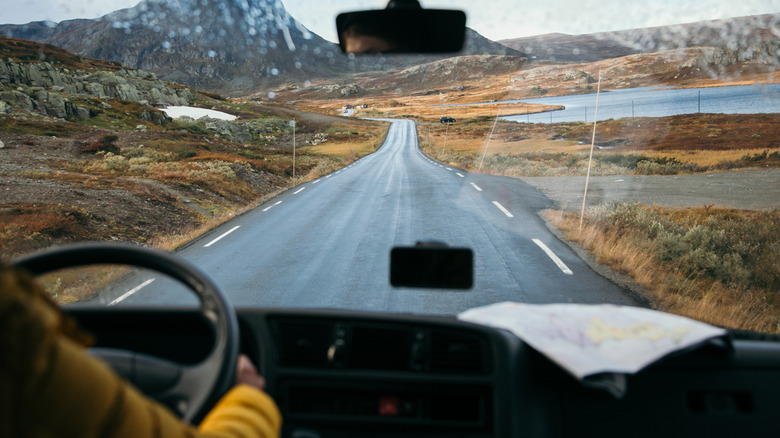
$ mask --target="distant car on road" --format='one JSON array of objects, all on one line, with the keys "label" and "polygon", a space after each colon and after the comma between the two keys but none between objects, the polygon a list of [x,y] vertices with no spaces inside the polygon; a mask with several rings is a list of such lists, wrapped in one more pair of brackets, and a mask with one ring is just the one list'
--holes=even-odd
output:
[{"label": "distant car on road", "polygon": [[440,118],[440,123],[444,124],[447,123],[455,123],[456,121],[456,119],[452,117],[446,116]]}]

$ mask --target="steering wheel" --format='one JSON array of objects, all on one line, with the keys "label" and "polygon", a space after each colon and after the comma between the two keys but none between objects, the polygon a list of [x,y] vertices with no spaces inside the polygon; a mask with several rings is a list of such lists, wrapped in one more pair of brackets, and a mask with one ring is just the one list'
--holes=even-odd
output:
[{"label": "steering wheel", "polygon": [[200,302],[199,311],[215,333],[215,342],[208,356],[196,365],[185,365],[127,350],[104,349],[96,348],[89,352],[107,362],[121,375],[136,385],[145,394],[169,406],[183,419],[189,422],[201,418],[218,399],[234,385],[239,343],[237,318],[234,310],[226,297],[208,276],[193,265],[168,253],[143,247],[124,244],[86,243],[51,249],[15,260],[12,264],[37,276],[60,269],[97,264],[120,264],[150,269],[167,275],[181,282],[197,295]]}]

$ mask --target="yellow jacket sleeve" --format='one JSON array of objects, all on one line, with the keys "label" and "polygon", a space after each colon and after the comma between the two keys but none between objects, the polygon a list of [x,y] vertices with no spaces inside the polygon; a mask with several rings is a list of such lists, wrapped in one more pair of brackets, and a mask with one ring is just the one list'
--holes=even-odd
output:
[{"label": "yellow jacket sleeve", "polygon": [[230,390],[206,417],[200,425],[198,430],[210,436],[221,437],[278,437],[280,433],[281,421],[281,416],[274,402],[267,394],[247,385],[239,385]]},{"label": "yellow jacket sleeve", "polygon": [[183,422],[164,407],[150,400],[122,379],[103,363],[85,354],[84,347],[88,337],[78,331],[73,321],[64,316],[32,279],[6,268],[0,268],[0,437],[129,437],[278,437],[281,421],[278,410],[269,396],[254,388],[241,385],[228,392],[207,417],[199,430]]}]

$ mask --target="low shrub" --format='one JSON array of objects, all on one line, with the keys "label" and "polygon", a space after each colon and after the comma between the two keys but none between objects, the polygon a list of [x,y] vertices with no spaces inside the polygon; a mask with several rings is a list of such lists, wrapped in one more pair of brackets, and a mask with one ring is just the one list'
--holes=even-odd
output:
[{"label": "low shrub", "polygon": [[567,212],[547,212],[546,217],[566,234],[567,238],[575,241],[594,254],[599,261],[629,275],[648,292],[656,306],[664,310],[723,326],[774,333],[779,331],[777,297],[780,287],[780,210],[740,210],[711,207],[684,209],[669,209],[632,203],[618,203],[591,208],[585,216],[583,228],[579,228],[579,214]]},{"label": "low shrub", "polygon": [[623,204],[611,205],[594,210],[589,219],[606,232],[614,232],[618,235],[633,235],[637,238],[653,244],[655,260],[687,276],[708,279],[743,289],[761,288],[774,292],[780,291],[780,210],[762,211],[748,211],[721,209],[666,210],[660,207],[648,207],[642,204]]},{"label": "low shrub", "polygon": [[630,154],[606,154],[604,155],[599,155],[597,159],[602,162],[609,163],[632,170],[636,169],[639,163],[643,161],[652,161],[652,159],[644,155]]},{"label": "low shrub", "polygon": [[780,161],[780,152],[776,151],[769,153],[768,150],[764,150],[763,152],[754,154],[746,154],[741,158],[743,162],[750,163],[754,163],[766,161]]},{"label": "low shrub", "polygon": [[88,153],[95,154],[101,152],[116,154],[120,154],[120,147],[114,144],[118,139],[118,135],[109,134],[105,134],[102,139],[98,141],[81,147],[80,152],[84,153]]},{"label": "low shrub", "polygon": [[684,173],[702,172],[704,169],[694,163],[682,162],[673,157],[654,157],[654,158],[642,160],[636,163],[635,173],[642,175],[674,175]]}]

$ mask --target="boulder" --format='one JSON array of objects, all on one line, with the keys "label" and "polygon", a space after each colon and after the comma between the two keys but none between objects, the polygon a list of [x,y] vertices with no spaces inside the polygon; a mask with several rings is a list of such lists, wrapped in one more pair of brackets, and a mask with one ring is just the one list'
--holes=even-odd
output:
[{"label": "boulder", "polygon": [[59,118],[66,118],[68,114],[65,107],[65,100],[58,94],[42,90],[36,92],[33,97],[34,101],[33,104],[37,112]]},{"label": "boulder", "polygon": [[141,119],[155,123],[161,125],[168,123],[172,119],[164,113],[159,111],[155,111],[143,110],[141,115]]},{"label": "boulder", "polygon": [[17,91],[6,91],[0,93],[0,100],[8,103],[11,107],[19,109],[23,111],[32,111],[34,108],[31,98],[24,93]]},{"label": "boulder", "polygon": [[79,105],[75,107],[75,113],[74,115],[78,118],[84,120],[89,119],[93,116],[90,110],[83,106]]},{"label": "boulder", "polygon": [[248,143],[261,134],[261,129],[254,125],[249,123],[239,122],[234,122],[204,117],[197,121],[202,122],[206,128],[214,132],[221,137],[233,141],[243,143]]},{"label": "boulder", "polygon": [[355,95],[359,95],[365,92],[365,91],[362,87],[355,85],[348,85],[340,90],[340,95],[343,97],[351,96]]}]

